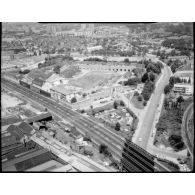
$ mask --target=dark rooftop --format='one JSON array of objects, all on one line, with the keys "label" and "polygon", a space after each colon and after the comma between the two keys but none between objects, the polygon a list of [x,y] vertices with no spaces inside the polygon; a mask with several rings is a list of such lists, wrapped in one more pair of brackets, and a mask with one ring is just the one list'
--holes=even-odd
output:
[{"label": "dark rooftop", "polygon": [[44,113],[33,117],[27,119],[26,122],[29,123],[35,122],[48,118],[53,116],[51,114],[47,112],[48,113]]},{"label": "dark rooftop", "polygon": [[75,127],[72,127],[71,129],[70,136],[74,138],[78,138],[82,136],[81,135]]},{"label": "dark rooftop", "polygon": [[32,130],[33,130],[32,126],[31,126],[25,122],[21,122],[18,126],[24,134],[30,135]]},{"label": "dark rooftop", "polygon": [[19,122],[23,121],[22,120],[21,118],[17,117],[13,116],[15,117],[3,118],[1,120],[1,126],[4,126]]},{"label": "dark rooftop", "polygon": [[19,128],[15,125],[11,125],[5,130],[8,132],[12,135],[16,137],[16,139],[21,139],[24,135],[24,133],[19,129],[21,128]]},{"label": "dark rooftop", "polygon": [[13,167],[17,170],[15,171],[23,171],[25,170],[33,167],[46,162],[50,160],[52,160],[52,156],[50,152],[47,151],[49,150],[44,149],[40,149],[36,151],[29,151],[29,153],[25,155],[20,156],[11,160],[7,161],[3,163],[2,164],[2,170],[5,171],[12,171]]},{"label": "dark rooftop", "polygon": [[5,147],[11,145],[12,145],[18,142],[18,141],[15,136],[11,135],[11,134],[7,136],[4,136],[8,133],[5,133],[1,134],[1,147]]},{"label": "dark rooftop", "polygon": [[42,87],[45,81],[39,78],[35,78],[32,82],[32,83],[37,85],[41,87]]}]

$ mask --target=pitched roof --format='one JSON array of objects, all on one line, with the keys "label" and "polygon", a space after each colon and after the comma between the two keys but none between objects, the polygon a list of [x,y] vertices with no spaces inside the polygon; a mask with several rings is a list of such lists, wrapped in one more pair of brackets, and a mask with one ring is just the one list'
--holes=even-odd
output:
[{"label": "pitched roof", "polygon": [[52,116],[49,112],[41,114],[40,115],[29,118],[28,118],[26,122],[29,123],[36,122],[44,119],[49,117],[53,117]]},{"label": "pitched roof", "polygon": [[25,122],[21,122],[18,126],[22,131],[24,134],[30,134],[33,129],[32,126],[31,126]]},{"label": "pitched roof", "polygon": [[14,116],[15,117],[3,118],[1,120],[1,126],[11,125],[11,124],[20,122],[23,120],[20,118],[18,118]]},{"label": "pitched roof", "polygon": [[81,136],[81,135],[77,130],[76,128],[71,128],[71,132],[70,133],[72,137],[76,138]]},{"label": "pitched roof", "polygon": [[24,135],[24,134],[21,130],[21,129],[14,125],[10,125],[7,129],[7,130],[10,134],[15,136],[16,138],[21,139]]},{"label": "pitched roof", "polygon": [[32,83],[37,85],[41,87],[42,87],[45,81],[39,78],[35,78],[32,82]]}]

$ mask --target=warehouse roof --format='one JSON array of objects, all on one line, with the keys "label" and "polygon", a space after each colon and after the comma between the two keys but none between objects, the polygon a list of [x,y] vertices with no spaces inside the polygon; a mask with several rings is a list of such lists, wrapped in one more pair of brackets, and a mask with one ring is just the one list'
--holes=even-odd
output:
[{"label": "warehouse roof", "polygon": [[32,82],[32,83],[37,85],[41,87],[42,87],[45,81],[39,78],[35,78]]},{"label": "warehouse roof", "polygon": [[6,131],[10,133],[12,135],[19,139],[21,139],[24,135],[24,134],[21,130],[20,128],[15,125],[10,125],[7,129]]},{"label": "warehouse roof", "polygon": [[24,134],[29,134],[30,135],[32,130],[33,130],[32,126],[31,126],[25,122],[21,122],[18,126]]},{"label": "warehouse roof", "polygon": [[44,113],[30,118],[28,118],[26,122],[29,123],[35,122],[48,118],[53,116],[51,114],[47,112],[48,113]]}]

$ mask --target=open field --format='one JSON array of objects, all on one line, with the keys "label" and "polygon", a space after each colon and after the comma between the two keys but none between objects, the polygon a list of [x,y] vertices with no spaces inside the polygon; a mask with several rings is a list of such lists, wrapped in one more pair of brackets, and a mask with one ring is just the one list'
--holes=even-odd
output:
[{"label": "open field", "polygon": [[22,101],[15,97],[13,97],[7,94],[3,93],[2,95],[1,93],[2,107],[3,110],[9,107],[15,107],[19,104],[23,102]]},{"label": "open field", "polygon": [[82,89],[88,90],[96,86],[105,85],[103,84],[107,82],[107,81],[115,76],[115,74],[100,72],[98,72],[92,71],[77,79],[74,79],[70,81],[71,84],[76,86],[79,87],[84,88]]},{"label": "open field", "polygon": [[30,117],[35,115],[35,113],[38,114],[42,113],[41,112],[35,108],[29,103],[28,104],[25,100],[23,101],[22,99],[18,98],[14,95],[11,93],[7,93],[3,92],[5,93],[1,93],[2,102],[2,106],[1,113],[2,117],[4,117],[4,123],[11,123],[11,121],[15,121],[15,119],[13,120],[10,118],[17,118],[17,116],[21,116],[20,115],[26,118],[26,117]]}]

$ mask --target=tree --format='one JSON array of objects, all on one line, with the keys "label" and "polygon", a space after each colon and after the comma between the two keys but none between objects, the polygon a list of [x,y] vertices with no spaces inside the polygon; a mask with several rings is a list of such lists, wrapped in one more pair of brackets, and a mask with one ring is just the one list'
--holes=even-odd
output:
[{"label": "tree", "polygon": [[143,104],[143,106],[146,106],[147,105],[147,101],[144,101]]},{"label": "tree", "polygon": [[177,99],[177,103],[182,104],[180,103],[184,102],[184,98],[181,96],[180,95]]},{"label": "tree", "polygon": [[99,153],[104,153],[107,149],[108,151],[108,146],[107,146],[104,144],[100,144],[99,149]]},{"label": "tree", "polygon": [[81,111],[82,114],[86,112],[85,111],[83,108]]},{"label": "tree", "polygon": [[175,134],[171,135],[168,139],[169,143],[170,141],[170,145],[172,145],[175,149],[179,150],[183,148],[184,144],[182,140],[182,137],[179,135],[173,135]]},{"label": "tree", "polygon": [[148,101],[149,100],[151,95],[154,90],[155,86],[153,82],[149,81],[147,81],[144,86],[142,93],[142,95],[144,99],[144,100]]},{"label": "tree", "polygon": [[158,50],[156,54],[158,56],[162,55],[161,54],[160,50]]},{"label": "tree", "polygon": [[166,94],[170,93],[170,91],[171,89],[169,84],[167,84],[164,89],[164,94]]},{"label": "tree", "polygon": [[173,76],[171,78],[170,76],[169,83],[172,87],[173,85],[174,87],[175,80]]},{"label": "tree", "polygon": [[120,106],[125,106],[124,102],[121,100],[120,102]]},{"label": "tree", "polygon": [[131,78],[126,81],[124,81],[124,85],[126,86],[127,85],[138,85],[136,84],[140,83],[140,79],[136,77],[135,78]]},{"label": "tree", "polygon": [[191,81],[191,78],[189,77],[188,82],[190,85]]},{"label": "tree", "polygon": [[118,105],[118,104],[115,100],[113,104],[114,109],[117,109]]},{"label": "tree", "polygon": [[140,94],[138,97],[137,95],[137,100],[140,101],[142,101],[142,96]]},{"label": "tree", "polygon": [[120,131],[120,128],[121,126],[119,122],[117,122],[115,126],[115,129],[116,131]]},{"label": "tree", "polygon": [[125,58],[124,61],[124,62],[129,63],[129,61],[130,63],[129,58]]},{"label": "tree", "polygon": [[60,66],[59,65],[55,67],[54,68],[53,70],[56,74],[60,74]]},{"label": "tree", "polygon": [[144,73],[144,74],[141,79],[142,82],[144,83],[149,79],[148,74],[149,73]]},{"label": "tree", "polygon": [[134,96],[139,96],[139,92],[137,91],[135,91],[134,94]]},{"label": "tree", "polygon": [[150,81],[152,81],[152,83],[155,79],[155,75],[151,72],[149,75]]},{"label": "tree", "polygon": [[71,103],[76,103],[77,101],[77,100],[74,96],[71,100]]},{"label": "tree", "polygon": [[169,105],[169,103],[168,98],[165,98],[164,100],[164,104],[165,110]]},{"label": "tree", "polygon": [[86,93],[83,93],[82,97],[83,96],[84,99],[87,95]]},{"label": "tree", "polygon": [[100,144],[99,149],[99,153],[101,153],[105,155],[106,156],[111,156],[111,154],[108,149],[108,146],[104,144]]}]

